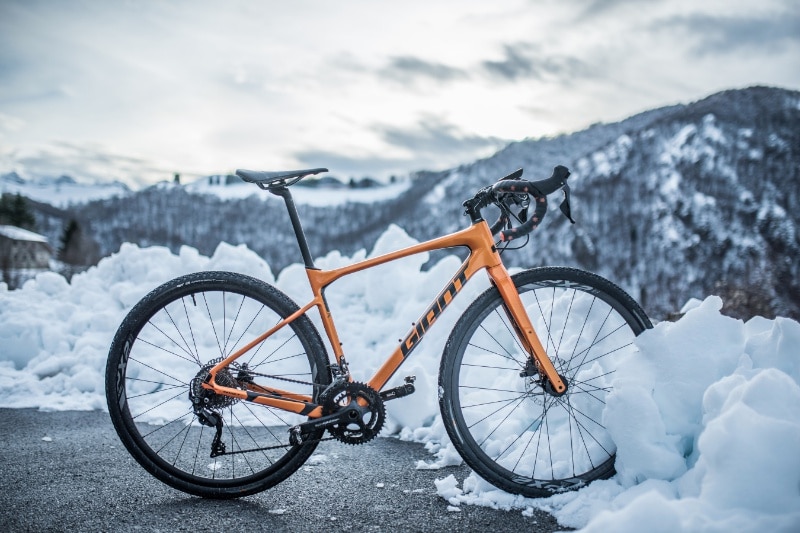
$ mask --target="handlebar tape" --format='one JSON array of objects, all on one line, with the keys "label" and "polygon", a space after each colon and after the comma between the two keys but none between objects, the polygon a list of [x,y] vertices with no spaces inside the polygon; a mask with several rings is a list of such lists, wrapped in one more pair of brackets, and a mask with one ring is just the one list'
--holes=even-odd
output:
[{"label": "handlebar tape", "polygon": [[528,220],[516,227],[500,231],[500,238],[502,242],[510,241],[515,238],[521,237],[526,235],[538,227],[545,215],[547,210],[547,196],[530,193],[534,195],[534,199],[536,206],[533,214]]},{"label": "handlebar tape", "polygon": [[[559,165],[554,168],[552,175],[548,179],[531,182],[525,180],[505,179],[498,182],[492,186],[492,191],[496,193],[529,194],[533,196],[536,206],[533,216],[518,227],[500,231],[500,239],[504,242],[526,235],[538,227],[547,212],[547,195],[565,186],[570,173],[566,167]],[[505,225],[508,219],[504,215],[491,227],[493,235]],[[515,178],[521,176],[521,171],[514,175]]]},{"label": "handlebar tape", "polygon": [[564,165],[559,165],[554,168],[552,175],[548,179],[531,182],[525,180],[505,179],[499,181],[492,186],[492,191],[496,193],[501,192],[524,193],[535,194],[533,189],[541,195],[545,196],[550,194],[561,188],[565,185],[570,172]]}]

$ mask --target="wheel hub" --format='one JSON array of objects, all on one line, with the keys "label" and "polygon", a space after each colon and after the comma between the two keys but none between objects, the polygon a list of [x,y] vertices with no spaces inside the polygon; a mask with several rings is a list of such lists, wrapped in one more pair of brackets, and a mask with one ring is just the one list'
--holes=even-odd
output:
[{"label": "wheel hub", "polygon": [[[191,380],[189,390],[189,398],[195,408],[218,409],[229,407],[237,403],[239,399],[217,394],[212,390],[203,387],[202,384],[208,382],[210,378],[210,370],[222,360],[222,358],[217,358],[203,365],[194,378]],[[218,385],[231,388],[239,388],[239,383],[231,373],[229,368],[227,367],[217,373],[215,381]]]},{"label": "wheel hub", "polygon": [[569,383],[566,377],[561,374],[559,376],[565,386],[565,390],[560,393],[553,388],[552,383],[548,380],[546,376],[540,374],[532,359],[528,359],[525,367],[520,373],[520,377],[524,378],[525,388],[529,398],[539,405],[543,407],[545,393],[551,396],[558,397],[565,395],[569,390]]},{"label": "wheel hub", "polygon": [[560,379],[564,383],[565,387],[564,391],[560,392],[556,391],[553,387],[551,382],[545,377],[543,377],[544,385],[544,390],[552,396],[559,397],[565,395],[569,390],[569,386],[568,381],[565,376],[559,374]]}]

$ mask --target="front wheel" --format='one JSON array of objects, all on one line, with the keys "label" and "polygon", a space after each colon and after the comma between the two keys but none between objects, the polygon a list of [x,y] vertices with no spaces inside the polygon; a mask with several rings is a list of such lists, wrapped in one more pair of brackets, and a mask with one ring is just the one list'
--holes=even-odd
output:
[{"label": "front wheel", "polygon": [[553,364],[568,386],[566,394],[556,396],[536,371],[516,336],[499,292],[493,288],[486,291],[467,309],[454,328],[444,350],[439,376],[440,406],[445,426],[453,443],[468,465],[487,481],[506,491],[530,497],[545,497],[557,492],[578,488],[593,480],[613,476],[616,447],[601,420],[606,397],[611,392],[615,370],[626,355],[636,351],[633,339],[652,325],[640,306],[616,285],[592,273],[565,267],[545,267],[525,271],[512,277],[529,317]]},{"label": "front wheel", "polygon": [[[209,369],[296,311],[297,305],[277,289],[257,279],[230,272],[201,272],[174,279],[152,291],[132,309],[120,327],[111,345],[106,374],[106,391],[110,415],[118,435],[132,456],[155,477],[179,490],[206,497],[225,498],[249,495],[267,488],[288,477],[312,454],[322,430],[313,435],[308,443],[296,445],[290,442],[288,428],[306,420],[300,415],[220,395],[203,388]],[[231,388],[247,389],[256,384],[316,399],[330,379],[324,347],[318,332],[305,314],[260,342],[216,375],[217,382]]]}]

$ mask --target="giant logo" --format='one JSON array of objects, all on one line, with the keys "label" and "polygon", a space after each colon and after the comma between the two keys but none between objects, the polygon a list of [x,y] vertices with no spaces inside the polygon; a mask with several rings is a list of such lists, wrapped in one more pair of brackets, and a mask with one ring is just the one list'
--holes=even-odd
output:
[{"label": "giant logo", "polygon": [[412,330],[401,343],[401,350],[403,357],[407,357],[408,355],[422,339],[425,333],[454,298],[463,287],[467,280],[465,272],[466,270],[466,264],[454,277],[448,285],[439,295],[435,301],[423,315],[419,319],[415,324]]}]

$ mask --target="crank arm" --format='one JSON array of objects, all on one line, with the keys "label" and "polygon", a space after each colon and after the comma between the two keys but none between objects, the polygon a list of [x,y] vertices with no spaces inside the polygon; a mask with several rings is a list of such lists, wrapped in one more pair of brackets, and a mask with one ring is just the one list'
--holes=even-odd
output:
[{"label": "crank arm", "polygon": [[350,422],[355,419],[357,420],[359,416],[359,410],[353,407],[349,407],[336,412],[335,413],[311,420],[290,428],[290,444],[295,445],[302,444],[305,440],[306,435],[315,430],[324,430],[340,424]]}]

